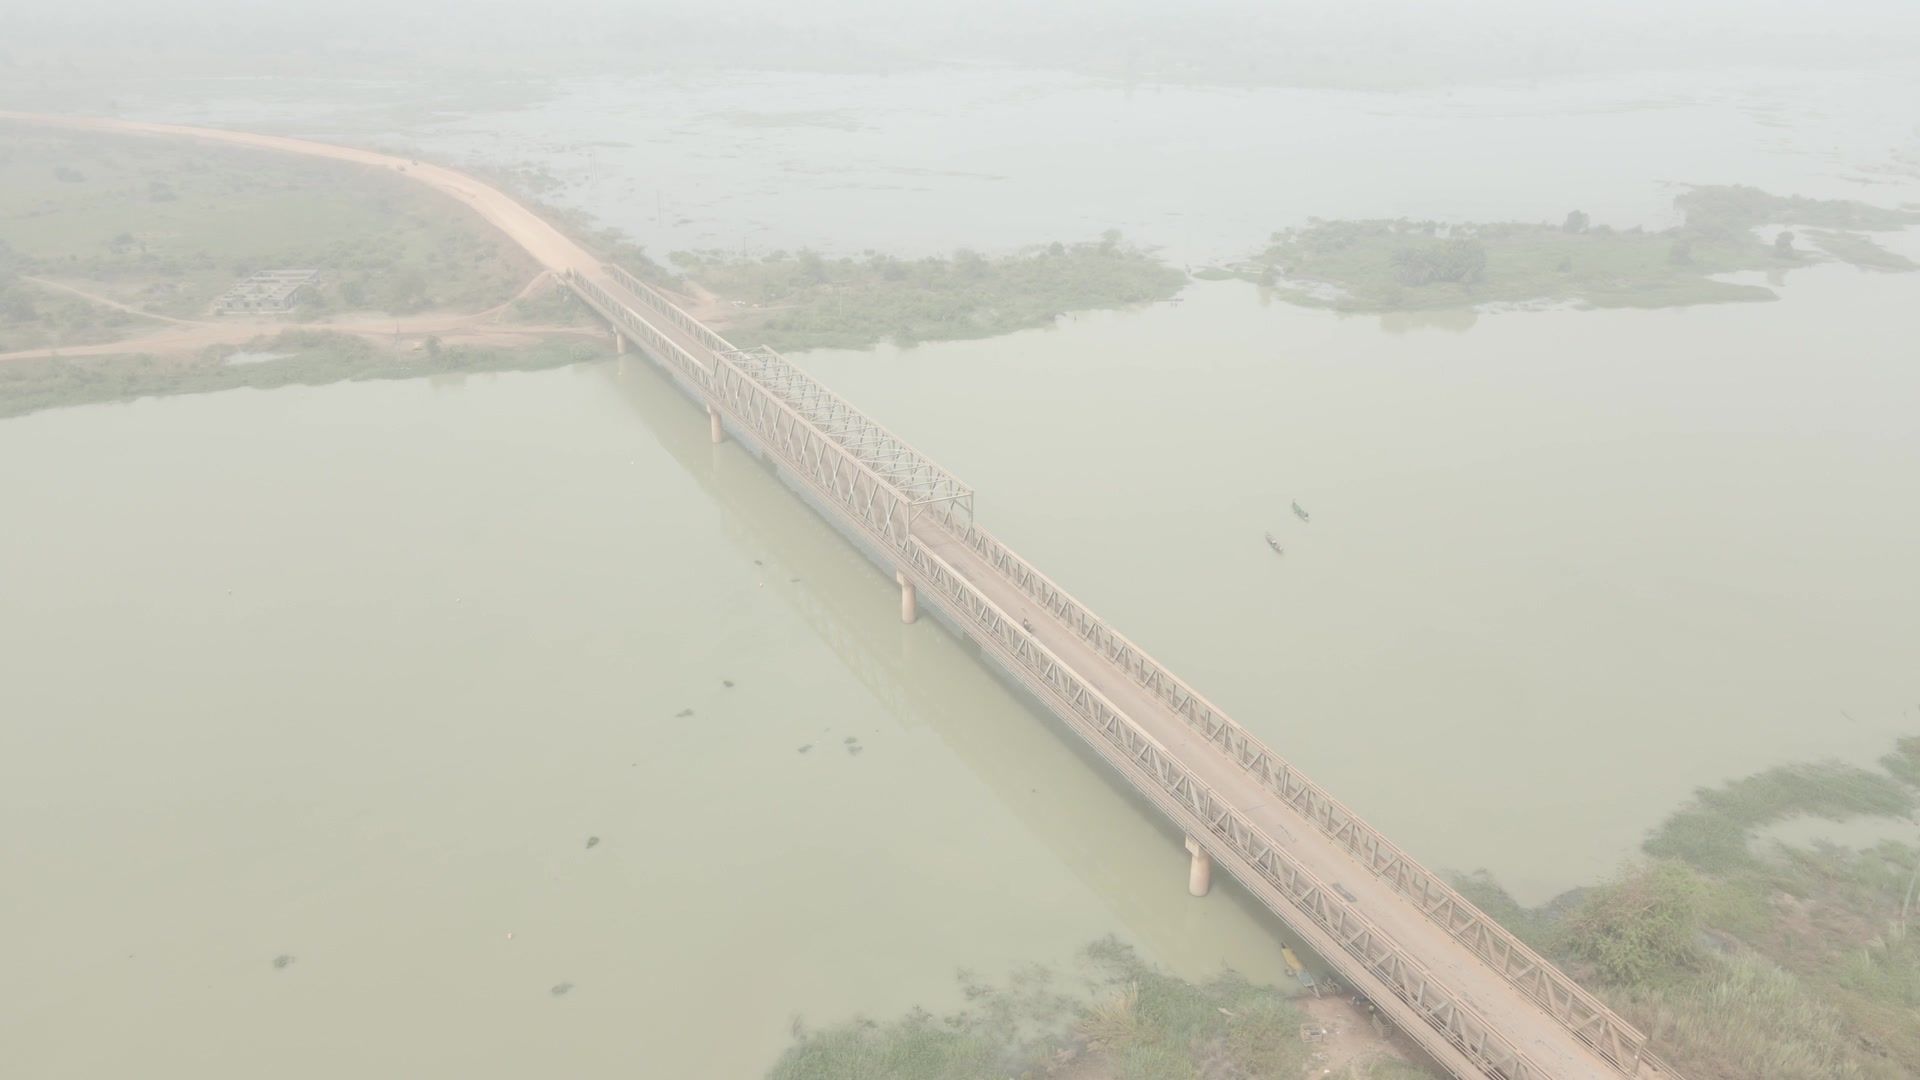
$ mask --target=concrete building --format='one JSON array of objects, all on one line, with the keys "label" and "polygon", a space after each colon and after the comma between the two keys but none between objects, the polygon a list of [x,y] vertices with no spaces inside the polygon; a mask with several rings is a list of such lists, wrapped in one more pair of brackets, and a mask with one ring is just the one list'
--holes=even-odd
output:
[{"label": "concrete building", "polygon": [[318,276],[318,271],[310,269],[260,271],[237,283],[215,301],[215,313],[220,314],[245,314],[286,313],[294,309]]}]

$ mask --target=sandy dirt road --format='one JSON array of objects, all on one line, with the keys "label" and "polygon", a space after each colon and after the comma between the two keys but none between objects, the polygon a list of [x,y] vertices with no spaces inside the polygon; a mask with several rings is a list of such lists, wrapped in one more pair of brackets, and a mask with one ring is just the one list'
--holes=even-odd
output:
[{"label": "sandy dirt road", "polygon": [[169,138],[252,147],[394,170],[468,204],[482,217],[520,245],[549,271],[596,270],[602,262],[534,213],[492,186],[452,169],[376,152],[284,137],[169,124],[0,110],[0,121],[81,131]]}]

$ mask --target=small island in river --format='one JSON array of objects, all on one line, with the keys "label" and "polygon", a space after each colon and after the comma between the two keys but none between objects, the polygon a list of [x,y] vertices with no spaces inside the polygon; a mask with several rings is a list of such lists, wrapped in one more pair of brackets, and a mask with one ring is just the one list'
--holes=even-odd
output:
[{"label": "small island in river", "polygon": [[1744,185],[1690,187],[1675,200],[1684,217],[1682,224],[1658,231],[1596,224],[1577,209],[1559,223],[1452,223],[1378,219],[1343,221],[1320,220],[1272,234],[1268,248],[1252,258],[1200,273],[1201,277],[1251,280],[1296,303],[1353,311],[1384,312],[1508,303],[1556,302],[1595,307],[1654,307],[1775,298],[1766,286],[1720,280],[1718,276],[1745,271],[1778,271],[1832,260],[1881,271],[1910,271],[1920,264],[1875,242],[1867,233],[1899,230],[1920,222],[1920,211],[1882,208],[1853,201],[1775,196]]},{"label": "small island in river", "polygon": [[870,251],[858,258],[828,258],[811,251],[777,252],[751,260],[719,252],[672,252],[668,259],[696,287],[726,299],[717,308],[697,312],[735,338],[785,350],[870,347],[886,339],[903,346],[925,341],[983,338],[1049,324],[1069,312],[1119,307],[1172,298],[1187,284],[1185,273],[1126,243],[1111,229],[1099,241],[1043,245],[1008,254],[985,255],[963,248],[949,257],[900,258]]}]

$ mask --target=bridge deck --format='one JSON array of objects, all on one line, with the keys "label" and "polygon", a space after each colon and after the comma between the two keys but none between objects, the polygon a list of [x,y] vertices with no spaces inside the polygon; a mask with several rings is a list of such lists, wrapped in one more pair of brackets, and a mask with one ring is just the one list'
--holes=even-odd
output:
[{"label": "bridge deck", "polygon": [[[1620,1073],[1503,978],[1453,941],[1444,931],[1330,841],[1314,824],[1285,804],[1103,658],[1074,631],[1051,618],[965,544],[937,526],[915,527],[917,537],[966,579],[1011,614],[1032,619],[1034,636],[1155,738],[1217,792],[1230,801],[1318,876],[1351,892],[1363,914],[1413,953],[1467,1005],[1499,1029],[1510,1042],[1553,1076],[1570,1080],[1618,1080]],[[1341,951],[1329,942],[1315,948],[1336,960]],[[1288,919],[1290,927],[1312,929],[1303,919]],[[1392,996],[1382,987],[1374,997],[1384,1003]],[[1277,912],[1286,917],[1283,898]]]}]

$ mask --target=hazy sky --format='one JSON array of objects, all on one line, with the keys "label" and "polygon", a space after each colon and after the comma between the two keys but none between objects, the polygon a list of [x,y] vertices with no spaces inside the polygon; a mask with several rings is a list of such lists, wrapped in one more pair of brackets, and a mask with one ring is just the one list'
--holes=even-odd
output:
[{"label": "hazy sky", "polygon": [[1828,66],[1910,63],[1920,48],[1920,0],[1337,0],[913,0],[901,3],[847,0],[704,0],[698,5],[657,0],[575,0],[562,6],[516,0],[65,0],[0,5],[0,59],[23,65],[54,49],[64,64],[81,66],[111,50],[194,55],[204,67],[246,67],[272,55],[306,55],[340,64],[413,55],[443,70],[483,53],[491,66],[552,70],[572,57],[583,68],[641,71],[662,67],[897,66],[949,60],[1005,63],[1143,77],[1267,81],[1413,73],[1459,79],[1528,77],[1622,68],[1805,64]]}]

